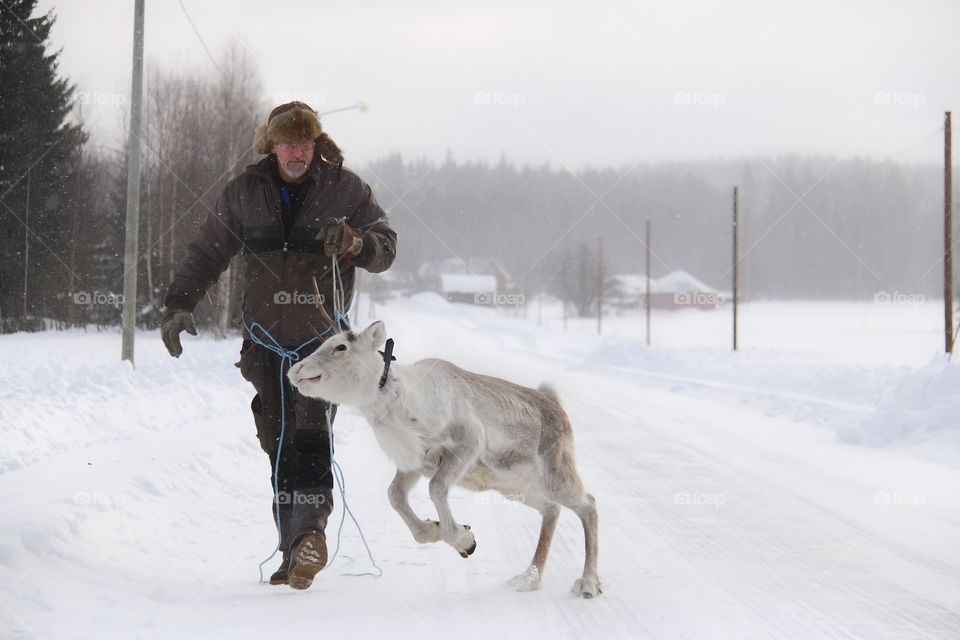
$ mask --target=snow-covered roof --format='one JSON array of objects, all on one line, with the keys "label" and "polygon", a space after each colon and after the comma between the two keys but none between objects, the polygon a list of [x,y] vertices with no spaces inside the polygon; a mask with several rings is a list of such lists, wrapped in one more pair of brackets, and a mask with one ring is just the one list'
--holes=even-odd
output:
[{"label": "snow-covered roof", "polygon": [[463,260],[453,257],[442,260],[421,263],[417,270],[418,277],[423,278],[435,277],[442,274],[490,274],[500,276],[507,280],[511,279],[510,275],[499,260],[492,258],[473,257]]},{"label": "snow-covered roof", "polygon": [[497,291],[497,282],[495,277],[491,275],[459,274],[447,274],[441,274],[441,291],[444,293],[493,293]]},{"label": "snow-covered roof", "polygon": [[[611,278],[618,291],[623,295],[629,296],[642,295],[646,292],[646,274],[617,274]],[[651,281],[651,289],[653,290],[654,281]]]},{"label": "snow-covered roof", "polygon": [[676,270],[661,278],[657,279],[651,283],[651,291],[658,293],[691,292],[716,293],[722,293],[715,289],[683,270]]},{"label": "snow-covered roof", "polygon": [[[660,278],[651,279],[650,287],[651,293],[699,292],[708,293],[722,293],[683,270],[676,270]],[[626,296],[642,295],[646,294],[646,274],[615,274],[611,279],[619,292]]]}]

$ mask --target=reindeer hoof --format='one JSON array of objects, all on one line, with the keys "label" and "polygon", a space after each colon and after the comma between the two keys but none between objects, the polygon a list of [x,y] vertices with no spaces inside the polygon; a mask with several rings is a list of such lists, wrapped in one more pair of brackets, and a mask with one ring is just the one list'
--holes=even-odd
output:
[{"label": "reindeer hoof", "polygon": [[475,552],[477,545],[475,541],[469,548],[464,551],[459,552],[462,558],[467,558]]},{"label": "reindeer hoof", "polygon": [[603,593],[602,587],[598,579],[582,579],[576,580],[572,591],[575,596],[587,599],[591,599]]},{"label": "reindeer hoof", "polygon": [[519,592],[524,592],[538,590],[541,588],[541,575],[539,570],[536,565],[531,565],[526,571],[514,577],[508,582],[508,586]]}]

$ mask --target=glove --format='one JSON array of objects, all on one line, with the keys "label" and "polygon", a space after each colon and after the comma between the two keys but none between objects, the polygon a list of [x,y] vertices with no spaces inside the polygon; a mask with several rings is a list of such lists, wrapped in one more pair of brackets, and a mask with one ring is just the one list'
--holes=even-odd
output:
[{"label": "glove", "polygon": [[359,253],[363,245],[362,238],[358,232],[346,224],[346,218],[330,219],[323,232],[324,244],[324,252],[326,256],[352,257]]},{"label": "glove", "polygon": [[161,334],[163,342],[170,355],[177,358],[181,355],[183,350],[180,340],[180,333],[185,330],[191,335],[197,336],[197,332],[192,313],[182,310],[171,310],[164,317],[161,322]]}]

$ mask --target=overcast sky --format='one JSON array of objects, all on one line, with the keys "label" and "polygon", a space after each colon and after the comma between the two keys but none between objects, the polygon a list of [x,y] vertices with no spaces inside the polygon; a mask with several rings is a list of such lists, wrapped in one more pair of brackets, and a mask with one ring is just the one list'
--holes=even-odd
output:
[{"label": "overcast sky", "polygon": [[[359,2],[268,2],[248,0],[182,0],[203,39],[216,56],[234,36],[255,54],[271,104],[299,97],[321,111],[365,101],[370,111],[335,114],[325,119],[325,128],[347,153],[348,164],[358,165],[391,151],[440,159],[450,147],[457,159],[497,159],[501,153],[518,162],[578,168],[650,160],[736,158],[792,152],[884,158],[913,162],[942,163],[942,112],[960,105],[960,3],[955,0],[906,1],[768,0],[639,2],[628,0],[443,2],[407,0]],[[89,99],[90,123],[96,136],[115,146],[130,87],[133,0],[40,0],[41,11],[52,7],[59,18],[51,36],[62,49],[61,69]],[[146,61],[170,68],[213,69],[177,0],[146,0]]]}]

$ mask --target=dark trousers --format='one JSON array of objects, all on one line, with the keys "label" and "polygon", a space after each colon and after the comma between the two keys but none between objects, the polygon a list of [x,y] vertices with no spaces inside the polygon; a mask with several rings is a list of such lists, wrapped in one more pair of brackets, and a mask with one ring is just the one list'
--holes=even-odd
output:
[{"label": "dark trousers", "polygon": [[[285,407],[281,407],[280,356],[246,339],[241,350],[240,367],[242,376],[252,383],[257,393],[251,404],[259,443],[271,462],[271,486],[275,472],[278,478],[273,497],[279,504],[279,520],[275,503],[270,504],[280,536],[280,550],[289,551],[300,536],[312,532],[323,533],[333,506],[333,479],[330,444],[331,427],[327,422],[327,402],[301,395],[288,381],[284,366],[283,389]],[[300,351],[301,359],[309,355],[319,345],[313,344]],[[282,410],[286,412],[283,443],[280,442]],[[333,405],[330,418],[332,423],[337,408]]]}]

